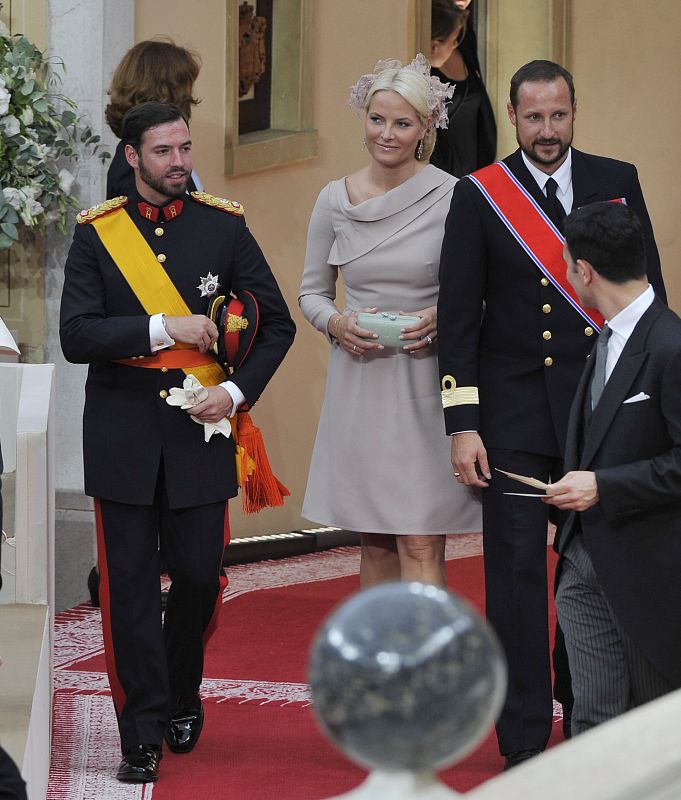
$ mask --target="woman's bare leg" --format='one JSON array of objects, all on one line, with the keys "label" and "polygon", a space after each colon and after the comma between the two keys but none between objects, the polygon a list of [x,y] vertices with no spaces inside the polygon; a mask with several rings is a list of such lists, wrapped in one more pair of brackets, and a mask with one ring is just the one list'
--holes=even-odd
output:
[{"label": "woman's bare leg", "polygon": [[442,535],[401,535],[395,537],[400,566],[400,575],[402,580],[414,580],[436,585],[442,587],[446,587],[445,561],[445,549],[446,537]]}]

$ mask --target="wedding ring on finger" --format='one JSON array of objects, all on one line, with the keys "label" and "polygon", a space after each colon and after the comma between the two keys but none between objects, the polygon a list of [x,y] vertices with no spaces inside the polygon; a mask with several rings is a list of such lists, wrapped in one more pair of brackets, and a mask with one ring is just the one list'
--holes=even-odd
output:
[{"label": "wedding ring on finger", "polygon": [[353,344],[353,352],[358,352],[358,350],[357,346]]},{"label": "wedding ring on finger", "polygon": [[458,478],[459,476],[460,478],[460,473],[458,472],[453,472],[454,476]]},{"label": "wedding ring on finger", "polygon": [[429,345],[432,345],[433,341],[430,335],[426,335],[426,337],[425,338]]}]

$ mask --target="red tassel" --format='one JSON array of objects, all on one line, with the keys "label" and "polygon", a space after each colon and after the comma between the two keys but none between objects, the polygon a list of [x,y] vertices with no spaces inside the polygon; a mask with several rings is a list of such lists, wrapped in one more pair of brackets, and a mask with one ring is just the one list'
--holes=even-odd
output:
[{"label": "red tassel", "polygon": [[238,442],[246,451],[255,464],[255,468],[252,474],[244,477],[242,488],[242,506],[245,514],[257,513],[265,507],[283,506],[285,496],[290,496],[290,491],[274,475],[268,459],[262,435],[260,429],[255,426],[248,412],[238,412],[237,419]]}]

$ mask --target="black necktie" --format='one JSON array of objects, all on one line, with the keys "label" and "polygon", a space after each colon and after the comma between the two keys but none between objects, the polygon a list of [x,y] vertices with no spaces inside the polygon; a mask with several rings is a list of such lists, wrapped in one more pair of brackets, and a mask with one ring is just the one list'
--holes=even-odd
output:
[{"label": "black necktie", "polygon": [[602,328],[597,341],[594,370],[591,385],[591,409],[595,408],[603,392],[606,380],[606,368],[608,341],[612,331],[606,324]]},{"label": "black necktie", "polygon": [[567,215],[561,202],[556,195],[558,185],[554,178],[549,178],[545,185],[548,206],[550,215],[552,220],[558,229],[562,231],[563,223]]}]

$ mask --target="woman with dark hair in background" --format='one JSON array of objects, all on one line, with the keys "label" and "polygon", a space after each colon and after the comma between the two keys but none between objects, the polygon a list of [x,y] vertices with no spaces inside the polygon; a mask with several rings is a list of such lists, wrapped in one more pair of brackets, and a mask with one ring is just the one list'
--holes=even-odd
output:
[{"label": "woman with dark hair in background", "polygon": [[431,54],[432,74],[447,82],[455,84],[454,95],[447,108],[449,123],[448,129],[438,130],[436,144],[430,160],[432,164],[459,178],[495,161],[497,133],[493,110],[483,82],[477,52],[477,43],[474,30],[468,19],[471,9],[467,0],[432,0],[431,35]]},{"label": "woman with dark hair in background", "polygon": [[[171,40],[153,39],[142,41],[127,51],[114,73],[108,93],[111,99],[105,110],[105,118],[112,132],[120,139],[122,120],[126,113],[135,106],[148,101],[159,101],[177,106],[189,120],[192,107],[200,101],[193,96],[194,85],[201,67],[201,61],[198,54],[176,45]],[[124,157],[123,144],[119,142],[107,174],[107,199],[118,196],[132,194],[134,187],[134,173]],[[200,182],[194,171],[187,187],[187,191],[202,190]]]},{"label": "woman with dark hair in background", "polygon": [[[192,107],[200,102],[194,95],[194,85],[201,67],[201,60],[198,54],[174,44],[173,40],[161,38],[141,41],[127,51],[114,72],[108,92],[111,99],[105,110],[105,118],[112,132],[120,139],[122,130],[122,120],[130,109],[144,102],[155,101],[168,103],[178,107],[189,120]],[[123,143],[119,141],[107,174],[106,199],[135,193],[135,179],[133,170],[125,158]],[[89,574],[87,583],[92,605],[99,608],[99,571],[96,565]],[[204,189],[194,170],[186,186],[188,192]]]}]

